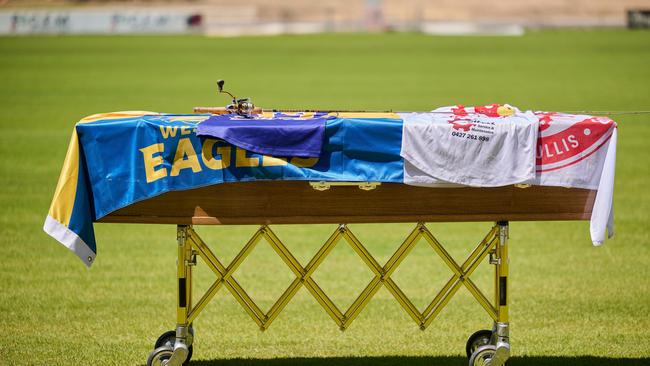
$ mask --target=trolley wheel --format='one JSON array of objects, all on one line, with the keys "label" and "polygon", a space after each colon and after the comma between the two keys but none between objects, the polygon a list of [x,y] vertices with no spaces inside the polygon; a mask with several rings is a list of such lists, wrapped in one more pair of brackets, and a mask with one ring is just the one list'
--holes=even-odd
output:
[{"label": "trolley wheel", "polygon": [[[162,348],[167,347],[173,350],[176,339],[176,333],[173,329],[162,334],[155,342],[154,349]],[[188,348],[188,354],[184,365],[188,364],[192,356],[193,352],[193,345],[189,343]]]},{"label": "trolley wheel", "polygon": [[474,351],[469,359],[469,366],[484,366],[489,365],[496,352],[496,346],[492,345],[485,345],[479,347]]},{"label": "trolley wheel", "polygon": [[153,350],[148,357],[146,365],[149,366],[162,366],[164,361],[166,361],[170,359],[173,353],[173,347],[162,346],[164,347],[159,347]]},{"label": "trolley wheel", "polygon": [[491,340],[492,334],[493,332],[490,330],[479,330],[472,334],[468,339],[466,345],[466,354],[469,359],[477,349],[482,346],[489,345]]}]

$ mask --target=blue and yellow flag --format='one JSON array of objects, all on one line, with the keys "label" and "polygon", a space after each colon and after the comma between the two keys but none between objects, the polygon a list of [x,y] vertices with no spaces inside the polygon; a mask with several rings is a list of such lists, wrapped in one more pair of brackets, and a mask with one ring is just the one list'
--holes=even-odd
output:
[{"label": "blue and yellow flag", "polygon": [[[251,152],[218,139],[198,137],[196,131],[198,125],[211,115],[182,115],[147,112],[118,112],[90,116],[80,121],[74,128],[55,194],[43,229],[75,253],[88,267],[94,262],[97,251],[92,223],[123,207],[170,191],[192,189],[208,185],[232,182],[263,180],[353,181],[403,182],[403,163],[400,153],[402,137],[402,121],[396,114],[335,114],[326,119],[322,150],[319,157],[293,157],[264,155]],[[282,115],[270,113],[259,116],[272,124],[274,118],[288,119],[323,118],[309,113]]]}]

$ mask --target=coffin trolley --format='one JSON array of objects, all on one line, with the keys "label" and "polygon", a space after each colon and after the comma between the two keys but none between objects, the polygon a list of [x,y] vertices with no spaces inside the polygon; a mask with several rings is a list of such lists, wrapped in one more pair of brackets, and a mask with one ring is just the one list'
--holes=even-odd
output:
[{"label": "coffin trolley", "polygon": [[[304,287],[343,331],[348,328],[381,287],[385,287],[422,331],[426,329],[462,286],[467,289],[492,320],[491,328],[474,332],[467,341],[466,352],[471,366],[485,365],[502,366],[510,356],[508,305],[509,264],[508,233],[510,221],[590,220],[593,243],[602,243],[606,228],[612,233],[611,201],[617,124],[607,118],[559,114],[552,112],[518,114],[533,121],[537,156],[532,163],[533,184],[510,184],[493,187],[453,186],[412,182],[403,144],[409,119],[428,119],[451,132],[447,137],[484,145],[497,138],[489,129],[517,116],[510,106],[496,105],[468,108],[457,106],[427,114],[398,114],[386,112],[268,111],[254,107],[249,100],[233,98],[233,103],[225,108],[196,108],[196,114],[177,115],[148,112],[123,112],[93,115],[76,124],[44,230],[77,254],[90,267],[97,252],[92,223],[135,223],[177,225],[177,316],[175,329],[160,335],[146,365],[180,366],[192,357],[194,335],[192,324],[218,291],[229,291],[262,331],[268,328],[297,292]],[[232,275],[260,241],[265,239],[293,273],[295,278],[267,312],[260,308]],[[240,145],[216,138],[197,137],[197,129],[208,122],[241,123],[243,127],[274,128],[250,135],[255,139],[276,132],[279,122],[293,129],[298,123],[306,139],[318,143],[315,149],[319,156],[278,155],[249,151],[256,144]],[[421,312],[390,277],[420,239],[424,239],[451,270],[449,280]],[[347,310],[339,309],[312,276],[339,242],[346,242],[375,275]],[[427,222],[486,222],[495,222],[463,262],[454,259],[426,226]],[[413,223],[413,228],[386,263],[379,263],[348,226],[353,223]],[[300,263],[271,228],[276,224],[335,224],[333,231],[308,263]],[[229,264],[220,260],[194,229],[201,225],[257,225],[261,226]],[[472,273],[484,262],[494,266],[494,298],[488,298],[471,279]],[[199,256],[217,278],[204,294],[193,294],[193,271]],[[294,136],[286,131],[278,132],[283,136]]]}]

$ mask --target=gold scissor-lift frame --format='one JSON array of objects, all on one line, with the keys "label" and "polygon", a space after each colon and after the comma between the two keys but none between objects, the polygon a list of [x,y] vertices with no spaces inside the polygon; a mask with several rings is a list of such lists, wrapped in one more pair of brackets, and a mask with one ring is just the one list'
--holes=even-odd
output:
[{"label": "gold scissor-lift frame", "polygon": [[[469,338],[466,349],[470,366],[479,365],[502,366],[510,356],[508,308],[508,221],[498,221],[461,264],[457,263],[422,221],[418,223],[386,263],[382,266],[357,238],[346,224],[340,224],[305,266],[300,263],[268,225],[262,225],[227,266],[219,260],[191,225],[177,225],[178,256],[177,273],[178,289],[176,330],[165,333],[157,340],[155,349],[149,356],[148,365],[179,366],[189,360],[192,351],[193,335],[192,323],[219,290],[225,287],[239,303],[261,330],[267,329],[301,288],[305,287],[342,330],[347,329],[381,287],[385,287],[422,330],[427,328],[461,287],[465,287],[492,319],[494,324],[491,330],[479,330]],[[233,276],[239,266],[262,239],[266,240],[296,277],[268,311],[264,312],[253,300]],[[341,239],[348,243],[375,275],[346,311],[340,310],[313,278],[313,274]],[[390,276],[422,237],[450,269],[452,273],[449,279],[425,309],[421,313]],[[205,293],[194,303],[192,287],[192,272],[199,256],[217,277]],[[494,298],[491,302],[469,277],[486,257],[495,268],[494,283]]]}]

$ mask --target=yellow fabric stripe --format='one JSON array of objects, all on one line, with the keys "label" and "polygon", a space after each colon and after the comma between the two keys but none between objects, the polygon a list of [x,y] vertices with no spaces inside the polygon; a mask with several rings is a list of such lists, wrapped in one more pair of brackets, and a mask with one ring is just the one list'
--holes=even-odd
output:
[{"label": "yellow fabric stripe", "polygon": [[73,209],[76,193],[78,178],[78,172],[79,154],[78,139],[76,129],[74,129],[72,134],[62,169],[54,195],[53,201],[49,210],[49,215],[54,219],[67,227],[70,221]]},{"label": "yellow fabric stripe", "polygon": [[94,114],[86,117],[80,120],[79,123],[84,123],[93,122],[98,120],[111,119],[117,119],[133,117],[137,117],[147,115],[158,115],[161,113],[146,111],[121,111],[117,112],[105,113],[98,114]]},{"label": "yellow fabric stripe", "polygon": [[[120,111],[118,112],[104,113],[91,115],[86,117],[79,121],[79,123],[84,123],[93,122],[98,120],[111,119],[116,119],[132,117],[137,117],[147,115],[160,115],[160,113],[147,111]],[[328,115],[343,118],[388,118],[397,119],[401,118],[395,113],[391,112],[332,112]],[[170,120],[186,121],[195,121],[199,122],[208,118],[207,116],[183,116],[173,118]],[[260,114],[262,117],[269,118],[274,117],[275,113],[266,111]],[[313,112],[304,112],[301,116],[301,118],[313,118],[314,114]]]},{"label": "yellow fabric stripe", "polygon": [[206,120],[211,117],[209,116],[203,115],[200,115],[196,116],[184,116],[172,117],[168,117],[168,121],[173,122],[201,122]]}]

